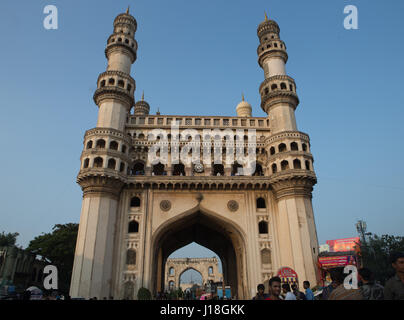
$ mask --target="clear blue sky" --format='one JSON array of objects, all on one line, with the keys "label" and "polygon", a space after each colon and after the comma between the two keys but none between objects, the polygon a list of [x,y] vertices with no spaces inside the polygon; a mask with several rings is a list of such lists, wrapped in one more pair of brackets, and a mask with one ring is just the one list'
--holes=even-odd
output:
[{"label": "clear blue sky", "polygon": [[[49,232],[55,223],[79,222],[82,194],[76,182],[84,132],[96,125],[97,109],[92,100],[98,75],[106,69],[104,50],[115,16],[126,10],[128,3],[138,23],[136,38],[139,44],[138,58],[131,72],[137,83],[136,99],[143,91],[153,114],[159,107],[162,114],[219,115],[233,115],[243,92],[253,107],[253,116],[265,116],[260,107],[259,86],[265,77],[257,62],[257,26],[264,18],[264,10],[281,25],[281,39],[286,42],[289,55],[287,71],[296,81],[301,102],[296,112],[299,129],[310,134],[318,182],[312,195],[320,244],[329,239],[356,236],[355,223],[359,218],[367,220],[369,231],[379,234],[403,235],[404,226],[403,147],[404,92],[403,88],[404,60],[403,23],[404,1],[302,0],[288,1],[147,1],[143,0],[103,1],[38,1],[2,0],[0,4],[0,30],[2,40],[0,90],[1,108],[0,135],[2,177],[0,187],[0,231],[19,232],[18,244],[26,246],[31,239],[43,232]],[[59,8],[59,29],[51,31],[43,29],[43,7],[52,3]],[[355,4],[359,10],[359,30],[348,31],[343,28],[344,5]]]}]

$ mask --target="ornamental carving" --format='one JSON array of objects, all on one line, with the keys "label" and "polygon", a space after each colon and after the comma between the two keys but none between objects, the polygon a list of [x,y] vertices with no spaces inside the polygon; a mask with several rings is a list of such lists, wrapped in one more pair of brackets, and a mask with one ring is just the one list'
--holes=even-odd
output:
[{"label": "ornamental carving", "polygon": [[230,200],[227,205],[228,209],[233,212],[237,211],[239,207],[239,206],[238,202],[234,200]]},{"label": "ornamental carving", "polygon": [[160,202],[160,207],[162,211],[169,211],[171,208],[171,202],[168,200],[164,200]]}]

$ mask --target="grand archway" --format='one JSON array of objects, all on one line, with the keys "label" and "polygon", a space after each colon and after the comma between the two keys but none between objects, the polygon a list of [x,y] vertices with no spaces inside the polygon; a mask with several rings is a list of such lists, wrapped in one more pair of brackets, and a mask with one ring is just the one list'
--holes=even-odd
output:
[{"label": "grand archway", "polygon": [[165,277],[167,273],[165,269],[167,258],[176,250],[194,242],[211,250],[217,254],[222,261],[223,277],[223,284],[231,287],[233,297],[243,299],[246,294],[245,290],[246,286],[244,272],[245,247],[243,237],[239,230],[231,223],[198,208],[197,210],[181,215],[163,225],[155,234],[153,238],[152,275],[151,283],[154,293],[164,290]]}]

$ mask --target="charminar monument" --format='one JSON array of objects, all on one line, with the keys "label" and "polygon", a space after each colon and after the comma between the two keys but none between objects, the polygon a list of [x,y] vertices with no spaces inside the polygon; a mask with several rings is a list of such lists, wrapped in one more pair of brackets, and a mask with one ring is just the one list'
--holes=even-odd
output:
[{"label": "charminar monument", "polygon": [[[232,295],[240,299],[251,299],[259,283],[264,283],[282,267],[289,267],[295,270],[301,287],[304,280],[317,283],[316,266],[318,243],[312,205],[312,190],[316,182],[309,136],[297,129],[295,110],[299,103],[295,81],[286,74],[285,66],[288,56],[285,43],[280,39],[280,28],[276,22],[267,18],[258,26],[258,64],[263,69],[265,79],[259,86],[261,105],[267,117],[252,117],[252,105],[243,99],[237,106],[235,115],[225,116],[149,115],[150,106],[143,97],[138,101],[134,101],[135,81],[131,76],[131,66],[137,60],[136,20],[128,11],[115,17],[113,32],[108,38],[105,53],[108,63],[106,71],[99,75],[93,100],[99,109],[96,127],[85,132],[80,169],[77,180],[84,193],[70,291],[71,297],[107,297],[135,299],[140,286],[147,288],[154,294],[165,289],[170,274],[165,266],[168,258],[175,250],[194,242],[214,251],[222,261],[223,284],[231,287]],[[254,156],[254,161],[231,160],[239,153]]]}]

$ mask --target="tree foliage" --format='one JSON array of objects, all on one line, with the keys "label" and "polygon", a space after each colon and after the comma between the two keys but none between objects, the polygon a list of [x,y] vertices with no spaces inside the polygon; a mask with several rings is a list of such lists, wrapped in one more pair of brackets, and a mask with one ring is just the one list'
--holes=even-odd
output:
[{"label": "tree foliage", "polygon": [[3,231],[0,235],[0,247],[12,246],[16,244],[16,240],[19,235],[19,233],[7,233],[7,234]]},{"label": "tree foliage", "polygon": [[366,242],[360,244],[360,252],[363,266],[369,268],[374,273],[375,279],[381,282],[382,284],[393,275],[394,275],[394,271],[391,265],[390,259],[390,255],[394,252],[404,252],[404,237],[395,236],[387,235],[383,235],[380,237],[372,233],[368,238]]},{"label": "tree foliage", "polygon": [[146,288],[142,287],[140,288],[139,288],[137,296],[138,300],[151,300],[152,298],[151,292]]},{"label": "tree foliage", "polygon": [[27,249],[33,253],[41,256],[47,260],[50,263],[54,265],[58,268],[59,286],[61,291],[68,291],[68,287],[69,289],[74,257],[78,228],[78,224],[72,223],[66,224],[56,224],[53,228],[51,233],[43,234],[34,238],[29,244]]}]

